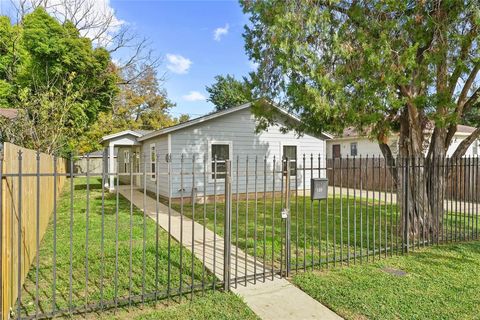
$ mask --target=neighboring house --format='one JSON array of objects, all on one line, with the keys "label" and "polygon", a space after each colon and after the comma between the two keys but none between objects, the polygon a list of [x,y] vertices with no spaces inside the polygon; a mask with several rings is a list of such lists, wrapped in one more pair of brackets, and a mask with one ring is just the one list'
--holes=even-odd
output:
[{"label": "neighboring house", "polygon": [[11,120],[15,119],[18,115],[18,109],[8,108],[0,108],[0,117],[6,118],[10,120]]},{"label": "neighboring house", "polygon": [[1,144],[7,136],[5,132],[6,128],[14,127],[14,122],[18,116],[18,109],[8,108],[0,108],[0,146],[1,148]]},{"label": "neighboring house", "polygon": [[[74,168],[74,173],[86,173],[88,168],[89,173],[94,175],[98,175],[102,174],[102,171],[105,154],[104,150],[98,150],[81,156],[75,161]],[[118,158],[117,157],[117,150],[115,150],[114,159]],[[113,172],[117,172],[116,164]]]},{"label": "neighboring house", "polygon": [[[257,122],[251,111],[251,104],[246,104],[214,113],[170,127],[144,134],[127,131],[104,137],[103,142],[113,155],[113,149],[118,147],[118,165],[119,173],[134,173],[130,175],[120,175],[120,184],[132,184],[136,187],[143,187],[143,181],[146,180],[146,189],[155,193],[157,180],[161,197],[169,194],[167,154],[171,154],[171,197],[179,197],[181,193],[180,171],[182,153],[184,157],[184,172],[191,174],[193,165],[198,175],[194,187],[191,183],[191,176],[185,178],[183,191],[185,195],[190,195],[193,187],[200,195],[206,186],[206,195],[214,195],[214,180],[211,173],[215,156],[217,157],[217,169],[224,166],[224,160],[232,160],[233,173],[236,169],[236,158],[240,158],[240,173],[244,178],[246,157],[248,156],[250,175],[253,171],[255,158],[258,160],[259,176],[263,173],[263,160],[266,156],[269,173],[275,156],[277,171],[281,167],[280,160],[284,154],[291,159],[298,158],[298,166],[302,165],[302,158],[305,153],[309,162],[310,155],[315,154],[315,164],[319,156],[325,162],[325,141],[332,137],[326,133],[316,136],[306,134],[299,136],[292,132],[282,133],[279,125],[272,125],[267,130],[257,133],[256,128]],[[273,107],[278,111],[278,123],[285,121],[300,121],[280,108]],[[217,175],[217,191],[222,190],[223,176]],[[202,174],[205,164],[209,173],[204,187]],[[259,179],[258,190],[263,190],[263,179]],[[305,178],[308,182],[306,188],[310,188],[309,172]],[[113,177],[111,176],[109,189],[113,189]],[[244,190],[240,181],[239,190]],[[113,158],[108,161],[113,165]]]},{"label": "neighboring house", "polygon": [[[354,128],[350,127],[345,129],[342,135],[337,136],[332,139],[327,141],[327,159],[331,158],[361,156],[373,156],[377,157],[382,155],[381,151],[377,142],[356,131]],[[447,156],[451,156],[461,142],[476,129],[473,127],[462,125],[457,125],[457,131],[454,136],[447,152]],[[388,143],[395,157],[398,153],[398,134],[394,134],[388,138]],[[468,149],[465,156],[475,156],[479,155],[479,142],[477,139]]]}]

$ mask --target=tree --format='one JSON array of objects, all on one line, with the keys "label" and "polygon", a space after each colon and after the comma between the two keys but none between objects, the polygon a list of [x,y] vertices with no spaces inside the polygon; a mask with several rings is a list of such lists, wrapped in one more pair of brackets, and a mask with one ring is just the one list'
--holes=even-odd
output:
[{"label": "tree", "polygon": [[[419,156],[426,166],[409,171],[409,177],[402,177],[402,170],[392,172],[398,181],[409,179],[409,206],[405,212],[419,224],[410,224],[410,233],[417,237],[420,230],[427,230],[435,240],[442,225],[437,219],[443,213],[443,192],[434,192],[433,185],[441,191],[445,190],[445,179],[449,172],[435,170],[435,162],[444,160],[458,124],[478,105],[480,94],[478,75],[480,68],[479,34],[480,13],[477,1],[464,0],[434,1],[350,1],[346,0],[328,1],[259,1],[243,0],[243,11],[250,16],[250,24],[246,27],[245,36],[247,54],[260,65],[252,80],[257,94],[271,100],[297,114],[302,121],[292,129],[317,133],[323,130],[340,132],[344,126],[354,126],[359,130],[371,129],[370,136],[377,140],[385,158],[390,164],[395,162],[386,139],[394,131],[399,133],[399,156],[404,159]],[[480,127],[459,145],[452,158],[461,158],[471,143],[480,136]],[[259,117],[271,121],[271,115],[258,107]],[[424,135],[428,123],[434,124],[430,135]]]},{"label": "tree", "polygon": [[[101,148],[100,140],[105,135],[130,129],[157,130],[166,127],[188,120],[188,116],[182,115],[178,118],[172,117],[169,112],[175,105],[169,100],[165,91],[161,89],[160,83],[164,80],[158,78],[156,69],[148,65],[133,65],[126,69],[121,70],[120,79],[134,79],[120,84],[120,90],[114,102],[112,110],[100,114],[98,120],[90,129],[81,140],[79,144],[78,151],[82,153],[94,151]],[[132,74],[138,75],[138,77],[132,78]]]},{"label": "tree", "polygon": [[[156,68],[161,60],[155,55],[150,47],[148,39],[137,34],[133,29],[132,24],[125,23],[117,18],[113,9],[109,6],[108,1],[90,0],[17,0],[11,2],[14,7],[12,19],[21,25],[27,15],[40,8],[44,10],[63,25],[67,23],[71,24],[79,33],[83,37],[90,39],[95,48],[101,47],[108,51],[109,54],[116,56],[116,64],[119,69],[127,69],[135,65],[146,64]],[[130,79],[122,79],[123,82],[129,82],[139,76],[139,74],[134,74]],[[145,69],[139,69],[140,72]]]},{"label": "tree", "polygon": [[226,76],[218,75],[215,78],[215,83],[205,88],[209,95],[208,101],[212,102],[215,106],[216,111],[224,110],[228,108],[252,101],[252,92],[247,80],[244,78],[242,82],[238,80],[233,76],[227,74]]},{"label": "tree", "polygon": [[110,109],[117,90],[117,74],[107,51],[101,48],[93,48],[90,40],[80,36],[78,30],[70,23],[61,24],[40,8],[24,17],[22,24],[12,25],[6,17],[0,17],[0,50],[2,54],[0,61],[0,105],[23,110],[16,123],[22,130],[18,136],[7,137],[9,141],[16,141],[23,146],[41,150],[45,152],[65,154],[72,150],[77,139],[97,119],[97,115]]}]

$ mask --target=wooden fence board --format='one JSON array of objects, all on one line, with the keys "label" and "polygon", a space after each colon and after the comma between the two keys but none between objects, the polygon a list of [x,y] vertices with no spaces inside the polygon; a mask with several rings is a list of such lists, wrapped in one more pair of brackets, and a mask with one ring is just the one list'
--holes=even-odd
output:
[{"label": "wooden fence board", "polygon": [[[1,265],[2,279],[1,297],[2,301],[1,319],[8,319],[10,310],[14,305],[17,298],[18,276],[18,259],[19,253],[21,258],[21,278],[22,284],[36,255],[37,198],[37,177],[21,177],[21,189],[19,195],[19,177],[15,176],[2,179],[1,185],[3,192],[1,212],[2,216],[2,261]],[[40,215],[39,223],[40,239],[42,239],[48,225],[54,206],[54,161],[52,156],[45,154],[40,154],[40,173],[53,175],[40,177],[40,195],[39,199]],[[19,165],[18,152],[22,152],[22,164],[21,169],[23,174],[37,173],[37,152],[5,142],[4,149],[3,174],[19,174]],[[21,237],[22,241],[20,254],[18,248],[19,196],[22,200],[21,213],[22,222],[21,227]],[[66,173],[67,163],[65,159],[57,158],[57,173]],[[58,197],[67,177],[57,177],[57,195]]]}]

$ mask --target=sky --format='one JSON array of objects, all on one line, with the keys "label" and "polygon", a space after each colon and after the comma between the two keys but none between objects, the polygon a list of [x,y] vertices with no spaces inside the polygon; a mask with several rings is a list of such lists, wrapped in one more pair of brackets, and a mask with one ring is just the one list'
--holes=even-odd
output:
[{"label": "sky", "polygon": [[[85,5],[100,13],[113,13],[115,21],[120,25],[126,25],[137,34],[148,39],[150,47],[161,62],[158,71],[158,75],[164,75],[165,80],[162,86],[166,91],[169,99],[175,103],[176,107],[172,109],[171,114],[176,117],[182,114],[188,114],[192,117],[197,117],[213,110],[213,104],[206,101],[208,96],[205,87],[212,84],[216,75],[232,74],[239,79],[253,70],[254,66],[248,59],[245,53],[243,36],[244,26],[249,20],[243,13],[238,1],[228,0],[205,1],[197,0],[186,1],[182,0],[86,0]],[[20,0],[0,0],[0,14],[6,14],[11,16],[14,11],[12,5]],[[64,0],[47,0],[51,3],[60,2]]]},{"label": "sky", "polygon": [[244,42],[242,35],[247,18],[242,12],[238,1],[137,1],[113,0],[109,5],[115,10],[117,18],[129,24],[137,33],[147,37],[155,53],[163,60],[158,70],[160,75],[165,73],[165,79],[164,86],[170,99],[178,105],[171,111],[174,116],[184,113],[189,114],[192,118],[213,111],[213,105],[206,101],[207,95],[205,86],[213,84],[215,75],[224,74],[232,74],[239,79],[253,69],[245,53]]}]

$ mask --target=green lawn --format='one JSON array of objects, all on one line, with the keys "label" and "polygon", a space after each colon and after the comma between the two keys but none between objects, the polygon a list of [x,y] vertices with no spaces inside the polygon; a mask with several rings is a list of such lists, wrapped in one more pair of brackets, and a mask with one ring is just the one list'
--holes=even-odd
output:
[{"label": "green lawn", "polygon": [[[353,261],[367,260],[372,261],[385,256],[402,252],[401,235],[398,228],[400,215],[398,206],[383,195],[380,201],[377,192],[375,202],[371,197],[371,193],[367,203],[365,196],[362,201],[358,198],[342,196],[331,197],[325,202],[312,201],[307,197],[292,195],[291,206],[291,235],[292,269],[303,269],[304,265],[318,264],[321,259],[323,265],[327,263],[337,265],[342,261],[346,262],[348,257]],[[270,198],[263,199],[263,194],[259,192],[256,202],[254,197],[250,197],[249,201],[243,200],[236,201],[233,194],[232,213],[232,243],[263,260],[264,256],[268,266],[272,264],[279,268],[284,246],[285,225],[280,213],[284,203],[278,198],[274,201]],[[219,235],[223,235],[224,202],[220,198],[216,205],[212,203],[195,205],[195,220],[213,230]],[[449,213],[445,214],[445,234],[457,224],[458,233],[465,222],[466,232],[471,233],[477,221],[461,214]],[[192,204],[186,200],[183,205],[183,214],[192,218]],[[173,203],[172,208],[182,213],[182,206],[178,203]],[[415,242],[415,248],[421,246],[418,237]],[[202,216],[206,211],[206,219]]]},{"label": "green lawn", "polygon": [[114,314],[112,312],[96,313],[87,318],[103,320],[125,319],[134,320],[149,320],[157,319],[174,320],[208,319],[241,320],[256,320],[258,318],[244,303],[239,297],[232,293],[217,292],[214,293],[210,292],[203,295],[196,295],[192,302],[184,300],[184,303],[176,303],[168,302],[165,304],[158,304],[155,306],[135,307],[119,310]]},{"label": "green lawn", "polygon": [[[86,303],[95,304],[100,303],[103,272],[103,300],[107,303],[112,303],[115,297],[115,263],[116,243],[115,236],[116,214],[116,194],[105,193],[104,218],[104,258],[102,262],[101,247],[102,203],[101,180],[91,179],[90,194],[88,257],[88,295],[86,283],[86,202],[86,179],[75,179],[73,203],[72,250],[72,305],[70,305],[70,184],[68,180],[58,203],[56,248],[56,272],[55,309],[61,310],[77,307],[82,308]],[[133,207],[132,216],[132,247],[131,284],[129,280],[130,268],[130,203],[119,195],[118,212],[118,259],[117,296],[119,300],[128,297],[130,289],[132,296],[142,295],[142,291],[151,295],[157,288],[161,299],[167,289],[168,266],[167,233],[159,227],[159,242],[158,255],[156,256],[156,224],[148,216],[145,220],[142,212]],[[201,262],[194,259],[194,269],[191,268],[192,255],[183,248],[183,261],[180,269],[180,247],[176,241],[172,239],[170,264],[171,272],[171,292],[178,292],[181,283],[183,292],[187,291],[193,280],[196,286],[200,285],[204,276],[207,288],[214,278],[206,271],[204,275]],[[40,252],[39,287],[40,313],[48,313],[52,310],[53,300],[53,217],[41,243]],[[22,311],[24,315],[32,315],[35,311],[35,286],[36,270],[34,261],[27,276],[22,295]],[[155,280],[156,270],[158,274],[158,288]],[[158,269],[156,269],[156,257],[158,258]],[[144,257],[144,240],[145,242],[145,260]]]},{"label": "green lawn", "polygon": [[[478,294],[480,286],[480,279],[478,272],[480,265],[480,242],[476,242],[430,247],[405,256],[399,256],[383,260],[370,264],[353,266],[349,268],[339,268],[323,271],[300,273],[293,277],[293,282],[307,293],[347,319],[480,319],[480,295]],[[403,275],[388,273],[393,271],[404,271]]]}]

